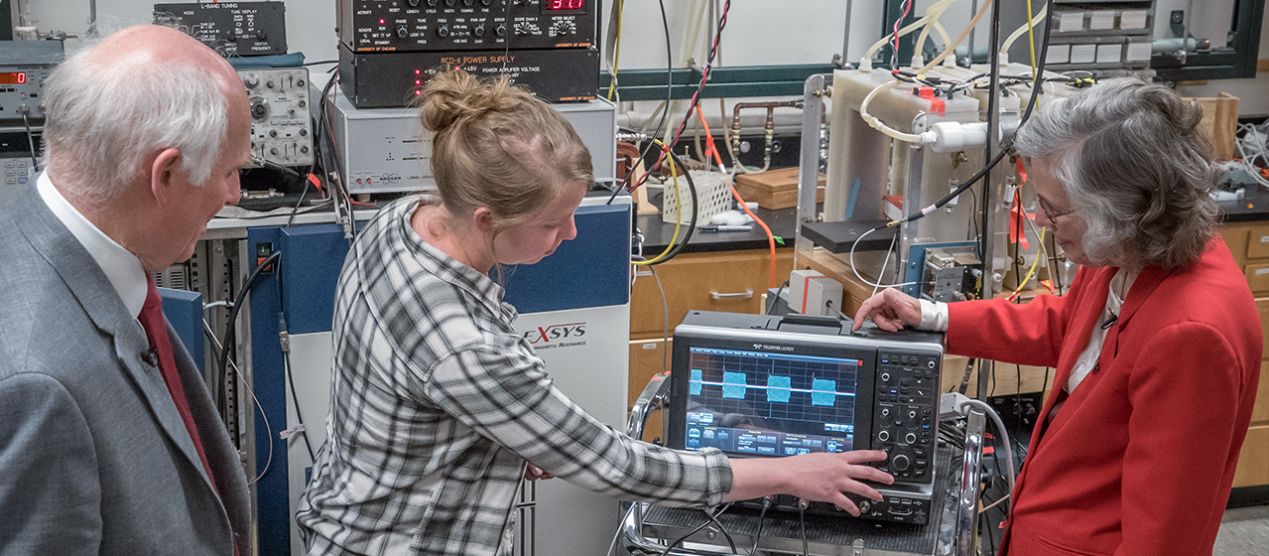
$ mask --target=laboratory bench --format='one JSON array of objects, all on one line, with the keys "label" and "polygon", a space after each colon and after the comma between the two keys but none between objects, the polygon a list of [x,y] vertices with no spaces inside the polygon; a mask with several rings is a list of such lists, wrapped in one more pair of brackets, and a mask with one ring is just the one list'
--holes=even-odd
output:
[{"label": "laboratory bench", "polygon": [[[689,309],[759,313],[762,295],[769,282],[769,253],[766,235],[758,225],[748,232],[696,233],[678,257],[656,267],[668,304],[668,323],[662,307],[661,294],[649,268],[638,268],[631,298],[629,404],[633,402],[650,377],[667,366],[670,346],[663,337],[667,328],[671,339],[673,330]],[[1269,369],[1269,190],[1253,189],[1237,200],[1219,203],[1222,213],[1221,232],[1239,267],[1243,270],[1257,303],[1266,337],[1261,370]],[[1234,480],[1235,498],[1251,503],[1269,503],[1269,377],[1262,377],[1252,419]],[[769,210],[760,208],[755,212],[772,228],[773,234],[785,238],[785,246],[777,245],[776,278],[781,284],[792,270],[796,209]],[[1045,369],[1025,367],[1017,370],[998,368],[999,392],[1009,393],[1047,390]],[[651,257],[662,251],[674,233],[674,223],[663,223],[658,213],[637,216],[636,225],[644,237],[644,255]],[[799,266],[841,276],[844,266],[836,257],[812,257],[799,257]],[[944,383],[959,382],[965,359],[951,356],[945,367]],[[647,431],[660,431],[660,423],[649,423]],[[843,303],[848,312],[859,303]],[[860,290],[854,297],[866,297],[867,292]],[[978,381],[971,376],[971,390]]]}]

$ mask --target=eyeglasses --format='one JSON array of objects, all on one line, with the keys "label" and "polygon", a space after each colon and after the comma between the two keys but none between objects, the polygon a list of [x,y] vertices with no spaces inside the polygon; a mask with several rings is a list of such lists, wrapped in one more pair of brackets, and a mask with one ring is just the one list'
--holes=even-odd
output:
[{"label": "eyeglasses", "polygon": [[1048,220],[1056,224],[1056,219],[1070,214],[1075,212],[1074,208],[1061,212],[1054,211],[1044,198],[1037,196],[1037,198]]}]

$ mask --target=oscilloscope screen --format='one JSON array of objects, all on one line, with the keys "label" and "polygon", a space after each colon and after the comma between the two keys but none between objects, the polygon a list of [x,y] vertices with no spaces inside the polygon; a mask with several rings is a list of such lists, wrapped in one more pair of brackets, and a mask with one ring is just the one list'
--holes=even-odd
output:
[{"label": "oscilloscope screen", "polygon": [[693,346],[689,351],[689,378],[685,439],[685,447],[690,450],[714,447],[731,454],[769,456],[787,456],[815,452],[842,452],[851,450],[854,445],[857,383],[865,362],[862,358],[792,355]]}]

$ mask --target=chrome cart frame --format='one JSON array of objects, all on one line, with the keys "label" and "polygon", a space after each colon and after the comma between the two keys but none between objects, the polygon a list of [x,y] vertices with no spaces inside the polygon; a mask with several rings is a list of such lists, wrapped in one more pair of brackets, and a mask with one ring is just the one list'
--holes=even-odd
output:
[{"label": "chrome cart frame", "polygon": [[[982,455],[986,418],[984,414],[971,411],[966,417],[955,419],[956,430],[963,434],[964,447],[948,467],[944,481],[948,489],[939,520],[926,526],[938,529],[937,541],[929,552],[895,550],[892,543],[881,542],[880,535],[862,534],[855,536],[828,535],[833,541],[807,539],[810,553],[819,556],[886,556],[927,555],[970,556],[974,554]],[[665,553],[666,546],[650,539],[648,535],[665,542],[684,533],[688,529],[646,522],[644,517],[663,508],[645,503],[629,503],[618,533],[617,543],[626,554],[641,556],[658,556]],[[653,377],[631,408],[626,434],[637,439],[642,439],[647,419],[651,412],[661,409],[668,401],[670,390],[668,374],[660,374]],[[717,556],[731,553],[716,526],[711,525],[686,539],[695,546],[708,545],[717,549],[675,547],[669,554],[676,556]],[[802,553],[801,539],[782,537],[773,532],[761,538],[759,549],[793,553]],[[741,533],[732,533],[737,543],[748,546],[754,539]],[[737,515],[736,520],[748,519]]]}]

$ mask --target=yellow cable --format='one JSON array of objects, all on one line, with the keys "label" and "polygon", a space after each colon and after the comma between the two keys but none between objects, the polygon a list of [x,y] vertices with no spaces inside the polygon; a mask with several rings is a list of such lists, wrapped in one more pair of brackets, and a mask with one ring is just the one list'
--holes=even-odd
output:
[{"label": "yellow cable", "polygon": [[[1032,86],[1042,86],[1041,78],[1037,74],[1037,67],[1035,47],[1035,41],[1033,27],[1033,20],[1031,0],[1027,0],[1027,23],[1030,51],[1030,57],[1033,81]],[[1045,25],[1053,23],[1051,21]]]},{"label": "yellow cable", "polygon": [[[1013,293],[1010,297],[1012,298],[1020,293],[1030,281],[1033,276],[1038,263],[1041,258],[1037,252],[1037,255],[1033,262],[1029,271],[1024,280]],[[1044,229],[1041,228],[1039,236],[1039,240],[1042,246],[1044,239]],[[1021,217],[1025,218],[1025,214]]]},{"label": "yellow cable", "polygon": [[[1039,242],[1037,254],[1029,271],[1024,279],[1009,297],[1012,301],[1025,287],[1030,281],[1034,274],[1043,251],[1047,260],[1047,252],[1044,243],[1044,238],[1045,228],[1040,228],[1038,232]],[[1031,225],[1034,232],[1035,226],[1029,219],[1026,212],[1021,205],[1021,196],[1018,192],[1017,200],[1019,217],[1024,222]],[[1025,238],[1025,227],[1022,231]]]},{"label": "yellow cable", "polygon": [[[681,201],[680,189],[673,157],[667,156],[667,160],[671,171],[673,182],[676,202],[678,209],[674,233],[665,250],[652,259],[641,261],[631,261],[635,265],[648,265],[662,261],[673,248],[679,236],[682,223],[683,214],[686,210]],[[668,156],[668,150],[661,141],[653,139],[654,143],[661,146]]]},{"label": "yellow cable", "polygon": [[621,30],[624,17],[623,16],[624,0],[618,0],[618,10],[617,27],[615,45],[615,51],[612,71],[612,75],[609,88],[607,94],[607,99],[611,101],[613,98],[615,88],[617,81],[617,75],[619,63],[621,36]]}]

